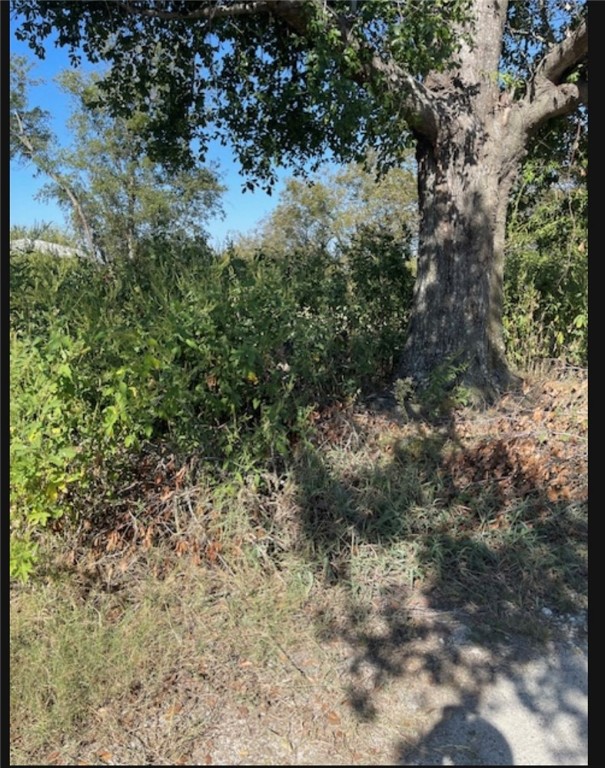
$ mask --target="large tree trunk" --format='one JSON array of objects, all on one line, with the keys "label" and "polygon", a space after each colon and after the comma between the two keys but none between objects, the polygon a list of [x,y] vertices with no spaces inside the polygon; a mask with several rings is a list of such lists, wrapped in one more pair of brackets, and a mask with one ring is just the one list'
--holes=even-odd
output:
[{"label": "large tree trunk", "polygon": [[432,136],[426,132],[417,135],[419,219],[419,246],[417,279],[408,335],[398,376],[412,378],[418,386],[426,386],[435,373],[449,367],[458,373],[458,380],[472,386],[489,400],[517,380],[509,369],[505,355],[503,335],[503,266],[507,199],[526,145],[523,129],[510,123],[510,102],[506,94],[499,92],[497,74],[505,15],[505,8],[487,1],[475,3],[475,45],[471,48],[464,43],[460,55],[460,68],[455,72],[429,74],[424,83],[436,97],[436,128]]},{"label": "large tree trunk", "polygon": [[586,83],[566,83],[565,74],[587,55],[586,23],[580,24],[538,62],[522,99],[498,85],[498,73],[508,3],[491,0],[473,0],[472,46],[463,41],[457,71],[429,73],[422,84],[431,92],[433,120],[426,120],[417,131],[417,148],[420,221],[418,271],[409,330],[398,377],[410,377],[422,388],[438,370],[449,367],[460,372],[459,380],[474,387],[489,400],[518,381],[506,361],[503,334],[503,274],[507,203],[512,184],[533,132],[548,119],[566,114],[587,101]]},{"label": "large tree trunk", "polygon": [[503,336],[503,266],[507,200],[520,154],[513,147],[501,148],[494,127],[489,138],[478,137],[476,129],[463,124],[449,125],[444,140],[433,143],[419,138],[417,150],[420,224],[417,280],[408,336],[399,375],[412,377],[418,385],[426,385],[434,371],[449,367],[458,371],[460,380],[475,387],[489,398],[517,381],[507,365]]}]

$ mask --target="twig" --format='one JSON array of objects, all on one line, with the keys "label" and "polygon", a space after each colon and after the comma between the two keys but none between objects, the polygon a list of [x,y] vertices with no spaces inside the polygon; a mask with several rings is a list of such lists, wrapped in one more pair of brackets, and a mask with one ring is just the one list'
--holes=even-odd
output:
[{"label": "twig", "polygon": [[279,641],[269,635],[266,635],[278,648],[290,662],[295,669],[302,675],[311,683],[314,682],[301,667],[299,667],[289,654],[283,647]]}]

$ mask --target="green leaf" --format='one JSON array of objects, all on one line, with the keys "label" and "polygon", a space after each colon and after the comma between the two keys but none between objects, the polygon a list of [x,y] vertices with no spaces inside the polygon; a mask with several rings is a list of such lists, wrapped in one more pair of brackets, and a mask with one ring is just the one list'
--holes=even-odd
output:
[{"label": "green leaf", "polygon": [[71,366],[67,363],[63,363],[59,365],[57,372],[59,376],[73,381],[73,376]]}]

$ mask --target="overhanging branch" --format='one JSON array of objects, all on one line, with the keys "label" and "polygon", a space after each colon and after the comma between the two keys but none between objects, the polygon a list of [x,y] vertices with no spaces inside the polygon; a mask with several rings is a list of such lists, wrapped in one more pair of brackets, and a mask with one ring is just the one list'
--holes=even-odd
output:
[{"label": "overhanging branch", "polygon": [[369,87],[378,92],[386,90],[396,92],[401,104],[401,112],[410,126],[417,132],[432,140],[436,136],[438,119],[437,102],[431,91],[391,60],[386,62],[371,51],[367,51],[365,42],[353,33],[349,20],[325,4],[323,0],[251,0],[200,2],[198,7],[186,13],[165,10],[165,3],[134,2],[125,0],[117,4],[120,9],[128,14],[170,20],[192,21],[197,20],[211,21],[225,18],[269,14],[283,23],[300,37],[306,40],[311,49],[315,43],[310,23],[313,14],[308,12],[312,8],[323,15],[326,23],[339,32],[340,40],[340,54],[348,47],[358,56],[359,64],[356,70],[347,65],[346,76],[364,87]]},{"label": "overhanging branch", "polygon": [[516,118],[525,133],[532,133],[543,123],[552,118],[571,113],[580,105],[588,103],[588,86],[585,80],[579,79],[574,82],[567,79],[572,71],[586,60],[588,48],[587,22],[583,22],[563,40],[553,47],[540,62],[531,81],[526,95],[516,113]]}]

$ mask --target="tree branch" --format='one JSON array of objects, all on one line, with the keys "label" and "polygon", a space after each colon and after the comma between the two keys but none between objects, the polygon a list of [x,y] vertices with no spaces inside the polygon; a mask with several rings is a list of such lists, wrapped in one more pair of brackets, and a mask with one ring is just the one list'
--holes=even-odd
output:
[{"label": "tree branch", "polygon": [[550,50],[540,62],[530,83],[526,96],[520,103],[516,116],[526,134],[532,133],[547,120],[562,115],[570,113],[580,105],[588,103],[588,88],[587,81],[569,82],[565,79],[571,71],[585,60],[588,52],[588,38],[586,21],[582,21],[578,28]]},{"label": "tree branch", "polygon": [[314,45],[313,35],[309,23],[312,16],[307,10],[313,6],[317,12],[324,14],[327,23],[339,31],[342,51],[346,48],[352,48],[361,62],[357,71],[347,70],[346,75],[362,86],[368,85],[378,92],[385,89],[396,92],[402,103],[402,113],[411,128],[433,141],[437,133],[438,118],[437,101],[429,89],[406,72],[394,62],[386,62],[372,52],[367,50],[364,41],[353,34],[349,21],[320,0],[239,0],[232,2],[221,0],[211,3],[205,2],[198,8],[187,13],[178,13],[164,10],[156,4],[141,3],[124,0],[117,5],[127,14],[171,20],[212,20],[246,15],[269,14],[278,19],[298,35],[306,40],[310,48]]},{"label": "tree branch", "polygon": [[[385,63],[377,56],[373,56],[370,63],[366,68],[367,79],[378,88],[386,86],[389,91],[396,92],[399,97],[403,96],[401,103],[401,109],[409,126],[432,142],[436,139],[439,125],[439,118],[438,101],[429,89],[406,72],[394,62]],[[377,83],[377,75],[382,76]]]},{"label": "tree branch", "polygon": [[556,84],[560,83],[562,78],[570,69],[578,64],[586,57],[588,50],[588,37],[586,20],[581,22],[577,29],[550,50],[538,65],[534,78],[536,82],[544,79]]},{"label": "tree branch", "polygon": [[[365,42],[353,33],[350,21],[325,5],[322,0],[311,0],[317,11],[330,13],[330,18],[326,21],[340,33],[340,53],[349,47],[360,62],[357,70],[352,72],[348,64],[346,75],[359,85],[370,86],[378,93],[385,90],[396,93],[400,101],[402,112],[408,124],[418,133],[433,141],[437,134],[439,113],[437,100],[429,89],[392,61],[385,62],[368,48]],[[271,3],[271,11],[301,37],[307,39],[309,45],[313,46],[313,38],[308,26],[309,16],[300,12],[303,3],[286,2],[282,1]]]},{"label": "tree branch", "polygon": [[[217,19],[271,12],[279,0],[244,0],[229,3],[224,0],[218,0],[213,3],[205,3],[196,10],[184,13],[162,10],[157,4],[130,2],[126,1],[116,3],[122,10],[131,15],[154,17],[166,20],[194,20],[201,19],[210,21]],[[296,7],[304,5],[305,0],[290,0],[287,5]]]}]

